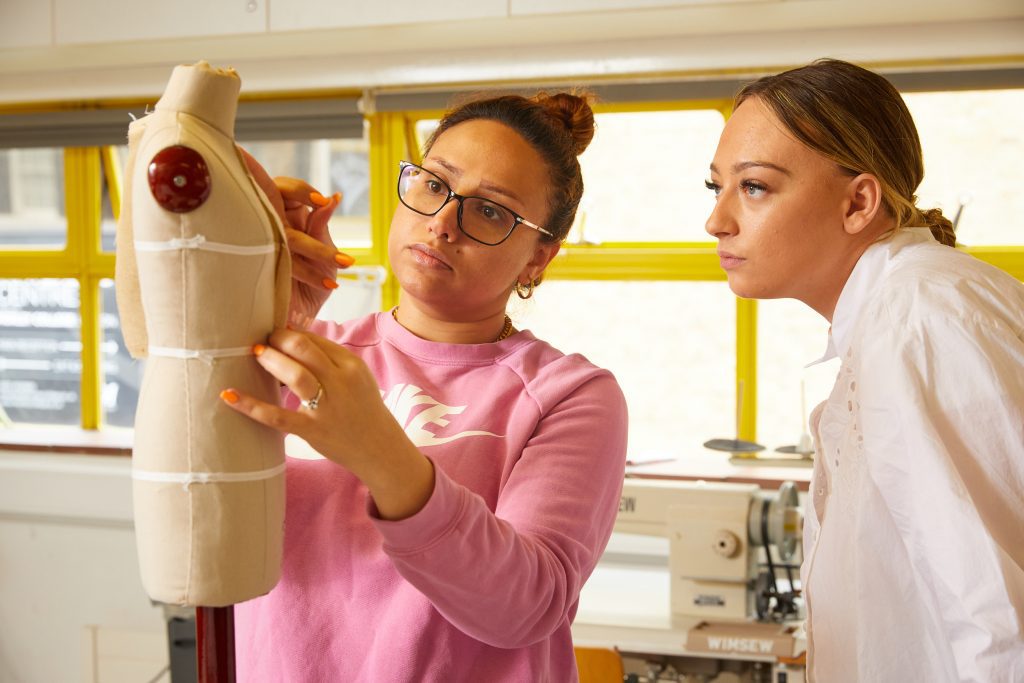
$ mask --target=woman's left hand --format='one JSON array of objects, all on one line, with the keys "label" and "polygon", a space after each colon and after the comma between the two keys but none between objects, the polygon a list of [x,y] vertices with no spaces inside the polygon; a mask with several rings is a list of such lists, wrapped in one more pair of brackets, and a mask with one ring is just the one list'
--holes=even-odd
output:
[{"label": "woman's left hand", "polygon": [[340,202],[340,194],[324,197],[306,182],[299,179],[286,177],[271,178],[262,166],[245,150],[239,147],[249,172],[276,210],[285,226],[285,233],[292,258],[292,291],[288,320],[291,324],[305,328],[314,319],[333,289],[337,288],[336,276],[338,267],[347,267],[354,262],[353,258],[337,249],[328,229],[328,221]]},{"label": "woman's left hand", "polygon": [[[261,401],[234,389],[226,389],[221,396],[231,407],[256,421],[280,431],[298,435],[325,457],[345,467],[367,485],[382,517],[396,519],[415,514],[429,498],[433,488],[433,466],[412,443],[384,404],[376,379],[361,359],[343,347],[313,333],[279,328],[271,334],[266,345],[258,345],[253,349],[261,366],[303,400],[303,406],[294,411]],[[309,401],[317,399],[315,407]]]}]

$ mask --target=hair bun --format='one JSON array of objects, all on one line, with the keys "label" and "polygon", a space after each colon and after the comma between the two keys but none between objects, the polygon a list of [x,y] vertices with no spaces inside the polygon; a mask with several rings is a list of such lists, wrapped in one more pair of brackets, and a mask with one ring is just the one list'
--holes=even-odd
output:
[{"label": "hair bun", "polygon": [[573,151],[577,156],[587,149],[595,134],[595,124],[594,115],[591,107],[592,95],[586,92],[580,94],[561,92],[550,95],[545,92],[540,92],[533,99],[563,125],[573,140]]},{"label": "hair bun", "polygon": [[943,215],[941,209],[935,208],[920,211],[926,227],[928,227],[937,241],[947,246],[955,246],[956,240],[955,229],[951,221]]}]

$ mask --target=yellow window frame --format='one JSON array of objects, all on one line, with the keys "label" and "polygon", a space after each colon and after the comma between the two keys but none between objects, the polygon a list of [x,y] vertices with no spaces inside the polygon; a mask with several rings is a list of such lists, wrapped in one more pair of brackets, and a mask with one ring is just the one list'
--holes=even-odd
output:
[{"label": "yellow window frame", "polygon": [[[715,243],[710,242],[608,242],[600,244],[565,244],[546,272],[547,280],[725,281],[726,277],[720,266]],[[377,182],[372,184],[374,246],[380,250],[374,261],[388,267],[388,285],[383,304],[388,307],[397,304],[398,287],[386,259],[387,230],[397,203],[393,186],[399,160],[409,160],[419,164],[422,160],[415,128],[419,120],[440,118],[444,112],[440,110],[377,113],[371,117],[371,177]],[[735,391],[740,403],[739,439],[757,441],[757,371],[758,301],[736,297],[736,354]],[[640,103],[596,103],[594,113],[630,113],[652,111],[717,110],[727,119],[732,113],[732,100],[684,100]],[[1006,271],[1024,281],[1024,247],[966,247],[965,251]]]},{"label": "yellow window frame", "polygon": [[[592,280],[725,281],[725,275],[720,267],[715,244],[710,242],[608,242],[600,244],[564,244],[559,254],[546,271],[545,278],[549,280]],[[422,161],[415,127],[420,120],[440,118],[443,114],[439,109],[401,112],[377,113],[371,119],[371,140],[376,140],[372,131],[378,127],[383,146],[375,151],[371,142],[371,178],[380,181],[386,195],[374,203],[374,238],[379,237],[386,245],[387,227],[397,203],[393,187],[398,162],[404,159],[417,163]],[[736,391],[742,402],[739,438],[753,440],[756,435],[756,378],[757,370],[756,301],[736,298]],[[731,100],[684,100],[637,103],[597,103],[594,107],[595,114],[696,110],[715,110],[727,117],[731,111]],[[389,269],[391,289],[385,299],[385,306],[397,304],[397,283]]]},{"label": "yellow window frame", "polygon": [[[104,175],[115,220],[121,205],[122,180],[116,147],[74,147],[64,149],[64,169],[67,239],[63,249],[0,249],[0,273],[7,278],[66,278],[78,281],[80,294],[82,358],[81,393],[81,428],[92,430],[102,427],[101,392],[102,382],[100,344],[101,340],[99,281],[114,278],[114,254],[102,251],[101,234],[102,183]],[[597,245],[566,244],[548,270],[547,279],[598,280],[725,281],[712,242],[611,242]],[[381,265],[389,269],[382,298],[385,309],[397,304],[398,286],[387,262],[387,235],[398,201],[393,187],[399,160],[422,161],[415,129],[417,121],[441,117],[439,109],[422,111],[380,112],[368,115],[370,147],[371,248],[348,250],[364,265]],[[736,393],[742,399],[739,438],[756,441],[757,365],[757,301],[736,298]],[[732,103],[723,99],[626,104],[596,104],[595,113],[715,109],[728,118]],[[1024,281],[1024,247],[1011,246],[965,247],[966,251]]]},{"label": "yellow window frame", "polygon": [[101,228],[102,169],[106,169],[113,210],[118,211],[120,204],[120,173],[115,148],[73,147],[64,149],[65,212],[67,225],[66,242],[63,249],[12,249],[0,251],[0,272],[6,278],[26,279],[35,278],[60,278],[77,280],[79,286],[80,306],[80,328],[82,372],[80,380],[81,428],[93,430],[100,428],[102,422],[100,348],[101,337],[99,284],[102,279],[114,277],[114,254],[102,252]]}]

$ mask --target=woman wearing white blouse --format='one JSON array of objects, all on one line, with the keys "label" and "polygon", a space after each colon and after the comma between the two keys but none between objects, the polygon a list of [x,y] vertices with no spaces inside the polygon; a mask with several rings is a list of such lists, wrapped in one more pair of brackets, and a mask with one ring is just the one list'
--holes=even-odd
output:
[{"label": "woman wearing white blouse", "polygon": [[918,210],[914,194],[923,176],[922,150],[912,118],[895,88],[881,76],[843,61],[823,60],[755,82],[742,89],[715,154],[708,185],[717,199],[706,230],[719,240],[718,252],[733,292],[747,298],[796,298],[832,322],[827,357],[841,357],[841,370],[831,396],[811,416],[816,452],[810,500],[805,514],[803,584],[806,601],[810,680],[832,683],[847,681],[1024,681],[1024,286],[1009,275],[954,249],[953,226],[936,210]]}]

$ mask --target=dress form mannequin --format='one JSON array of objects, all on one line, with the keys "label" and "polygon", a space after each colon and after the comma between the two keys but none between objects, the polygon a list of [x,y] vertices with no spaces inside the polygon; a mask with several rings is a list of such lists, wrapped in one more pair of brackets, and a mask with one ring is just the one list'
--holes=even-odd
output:
[{"label": "dress form mannequin", "polygon": [[142,580],[151,599],[170,604],[216,606],[233,604],[267,593],[279,579],[284,513],[284,455],[281,435],[231,410],[217,397],[222,388],[231,385],[271,403],[279,399],[279,384],[256,364],[250,349],[286,320],[290,287],[289,258],[279,217],[248,174],[232,136],[240,81],[234,70],[219,70],[202,63],[177,67],[153,113],[131,124],[123,206],[117,233],[117,295],[126,344],[134,357],[148,356],[136,415],[133,472],[135,522]]}]

